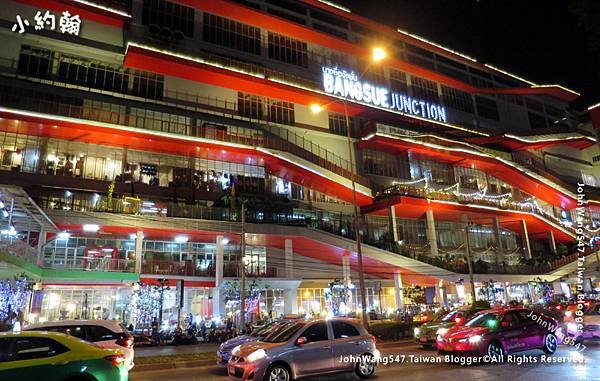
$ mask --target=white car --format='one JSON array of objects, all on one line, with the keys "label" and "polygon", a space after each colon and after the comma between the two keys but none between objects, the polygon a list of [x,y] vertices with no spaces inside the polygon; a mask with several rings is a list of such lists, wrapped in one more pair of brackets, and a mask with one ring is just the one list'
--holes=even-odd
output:
[{"label": "white car", "polygon": [[63,320],[29,325],[22,330],[48,331],[65,333],[95,344],[100,347],[120,350],[125,355],[125,365],[129,371],[134,367],[134,351],[133,346],[134,338],[124,325],[115,320]]}]

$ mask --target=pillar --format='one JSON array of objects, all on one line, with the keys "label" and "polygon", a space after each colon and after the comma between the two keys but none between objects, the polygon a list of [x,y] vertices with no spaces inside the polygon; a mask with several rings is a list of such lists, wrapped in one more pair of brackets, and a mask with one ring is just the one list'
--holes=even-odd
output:
[{"label": "pillar", "polygon": [[223,283],[223,277],[224,255],[224,247],[223,243],[224,237],[220,235],[216,237],[215,267],[215,287],[220,288]]},{"label": "pillar", "polygon": [[531,249],[529,240],[527,227],[526,222],[525,220],[520,220],[521,234],[523,251],[526,259],[531,259],[532,257]]},{"label": "pillar", "polygon": [[438,256],[437,236],[435,226],[435,222],[433,212],[430,208],[426,212],[426,232],[430,247],[431,255],[435,257]]},{"label": "pillar", "polygon": [[298,313],[298,307],[297,303],[298,299],[298,290],[296,289],[284,289],[284,314],[294,314]]},{"label": "pillar", "polygon": [[216,237],[215,267],[215,286],[212,291],[213,296],[212,300],[213,304],[213,316],[222,316],[225,312],[225,303],[222,285],[223,285],[224,246],[223,243],[224,237],[220,235]]},{"label": "pillar", "polygon": [[143,247],[143,231],[141,230],[137,230],[136,232],[135,245],[135,249],[136,271],[138,274],[142,272],[143,255],[142,251]]},{"label": "pillar", "polygon": [[496,216],[493,217],[492,225],[494,237],[494,244],[496,251],[496,261],[499,265],[503,262],[504,258],[504,256],[502,252],[503,250],[501,238],[501,228],[499,220],[500,219]]},{"label": "pillar", "polygon": [[350,253],[347,251],[343,253],[342,260],[342,264],[343,280],[346,285],[350,285],[351,284],[351,280],[350,259]]},{"label": "pillar", "polygon": [[294,262],[293,251],[292,240],[290,239],[285,239],[285,274],[286,278],[290,279],[294,278]]},{"label": "pillar", "polygon": [[398,233],[396,217],[395,210],[395,206],[393,205],[389,207],[388,217],[389,215],[389,228],[391,232],[392,236],[394,242],[398,242]]},{"label": "pillar", "polygon": [[447,304],[446,291],[444,284],[443,286],[443,281],[440,280],[438,284],[435,285],[435,294],[436,302],[442,307],[447,308]]},{"label": "pillar", "polygon": [[556,241],[555,240],[554,234],[552,230],[548,230],[547,235],[548,240],[549,244],[550,251],[553,253],[557,253]]},{"label": "pillar", "polygon": [[394,275],[395,295],[396,309],[402,311],[404,310],[404,304],[402,286],[402,278],[401,273],[397,272]]},{"label": "pillar", "polygon": [[44,267],[44,248],[47,242],[47,233],[42,227],[40,230],[38,240],[38,244],[36,248],[38,256],[38,265]]},{"label": "pillar", "polygon": [[504,304],[507,305],[510,301],[510,296],[508,290],[509,286],[509,282],[505,282],[503,289]]}]

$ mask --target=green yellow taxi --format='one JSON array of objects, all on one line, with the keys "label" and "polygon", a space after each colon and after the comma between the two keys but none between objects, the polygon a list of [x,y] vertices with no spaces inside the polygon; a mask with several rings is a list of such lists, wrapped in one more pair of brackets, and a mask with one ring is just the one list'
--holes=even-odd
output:
[{"label": "green yellow taxi", "polygon": [[128,372],[124,364],[125,359],[122,353],[116,350],[104,349],[75,337],[56,332],[34,331],[24,331],[17,333],[0,333],[0,380],[33,380],[56,381],[128,381]]}]

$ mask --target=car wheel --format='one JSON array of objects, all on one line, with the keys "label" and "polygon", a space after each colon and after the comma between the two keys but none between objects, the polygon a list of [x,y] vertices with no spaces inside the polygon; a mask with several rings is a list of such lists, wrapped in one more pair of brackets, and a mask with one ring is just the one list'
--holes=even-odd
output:
[{"label": "car wheel", "polygon": [[503,359],[504,355],[504,350],[502,346],[499,342],[495,341],[493,341],[488,344],[487,350],[487,354],[490,359],[496,359],[501,361]]},{"label": "car wheel", "polygon": [[556,336],[554,334],[550,333],[550,334],[546,335],[544,339],[544,344],[543,351],[547,354],[551,354],[555,353],[556,349],[557,349],[558,343]]},{"label": "car wheel", "polygon": [[265,374],[264,381],[290,381],[291,378],[289,370],[284,366],[280,364],[271,365],[267,370]]},{"label": "car wheel", "polygon": [[355,372],[357,376],[363,379],[371,378],[374,374],[375,370],[375,364],[374,357],[369,354],[360,356],[360,360],[356,365]]}]

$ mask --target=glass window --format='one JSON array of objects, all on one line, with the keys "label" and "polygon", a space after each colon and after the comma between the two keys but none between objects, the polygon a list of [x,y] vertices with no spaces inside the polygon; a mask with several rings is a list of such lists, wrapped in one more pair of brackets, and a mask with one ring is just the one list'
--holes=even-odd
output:
[{"label": "glass window", "polygon": [[8,361],[11,358],[12,354],[10,351],[11,345],[12,340],[9,338],[0,338],[0,362]]},{"label": "glass window", "polygon": [[102,326],[97,326],[86,326],[88,336],[87,340],[93,342],[111,340],[117,340],[117,335],[113,332],[106,328]]},{"label": "glass window", "polygon": [[300,336],[306,337],[308,343],[313,342],[328,340],[327,324],[324,322],[320,322],[312,325],[307,328]]},{"label": "glass window", "polygon": [[40,78],[49,78],[52,72],[52,52],[48,50],[36,48],[24,45],[21,49],[18,66],[18,70],[19,74],[32,76]]},{"label": "glass window", "polygon": [[495,120],[499,120],[499,114],[497,104],[495,100],[490,99],[475,95],[475,99],[477,110],[478,115],[485,118]]},{"label": "glass window", "polygon": [[207,13],[204,13],[203,24],[203,39],[208,42],[234,49],[257,55],[261,55],[261,32],[259,28]]},{"label": "glass window", "polygon": [[175,3],[163,0],[144,0],[143,4],[142,21],[142,25],[156,25],[162,28],[168,28],[172,32],[180,31],[187,37],[193,37],[194,27],[194,9]]},{"label": "glass window", "polygon": [[426,100],[437,103],[439,102],[439,98],[437,86],[435,82],[419,77],[413,76],[411,79],[413,96],[420,99]]},{"label": "glass window", "polygon": [[39,338],[35,337],[27,338],[22,338],[20,337],[15,339],[14,356],[12,359],[13,361],[52,357],[68,351],[68,348],[67,348],[53,340],[48,338]]},{"label": "glass window", "polygon": [[334,339],[345,338],[357,336],[360,336],[360,333],[357,328],[350,324],[345,322],[339,321],[332,321],[332,326],[334,337]]},{"label": "glass window", "polygon": [[269,32],[268,37],[268,57],[282,62],[303,67],[308,67],[308,50],[306,42],[298,40],[274,33]]}]

